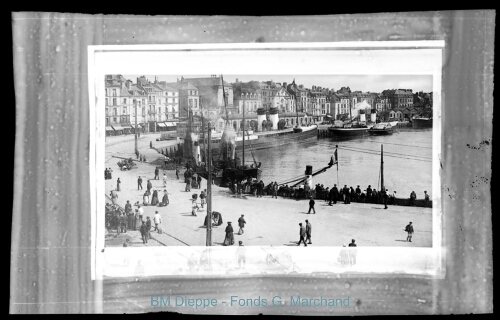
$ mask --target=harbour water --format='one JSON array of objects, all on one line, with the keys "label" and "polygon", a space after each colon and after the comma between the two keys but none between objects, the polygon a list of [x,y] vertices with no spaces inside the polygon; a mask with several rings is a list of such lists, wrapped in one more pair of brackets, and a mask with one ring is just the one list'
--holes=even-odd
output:
[{"label": "harbour water", "polygon": [[[432,198],[432,129],[420,130],[401,131],[387,136],[367,136],[341,141],[336,141],[331,138],[317,138],[310,139],[305,142],[269,149],[252,151],[257,162],[262,162],[262,179],[266,184],[272,181],[283,182],[303,174],[307,165],[312,165],[314,170],[325,167],[334,153],[336,144],[338,148],[338,181],[337,177],[337,165],[334,166],[323,173],[313,177],[313,186],[318,183],[331,188],[334,184],[356,188],[358,184],[363,191],[369,185],[378,191],[380,187],[380,152],[382,143],[384,150],[384,184],[391,194],[396,190],[396,196],[402,198],[409,198],[411,192],[415,191],[418,199],[423,199],[425,190]],[[247,163],[252,160],[252,154],[248,149],[245,153]]]}]

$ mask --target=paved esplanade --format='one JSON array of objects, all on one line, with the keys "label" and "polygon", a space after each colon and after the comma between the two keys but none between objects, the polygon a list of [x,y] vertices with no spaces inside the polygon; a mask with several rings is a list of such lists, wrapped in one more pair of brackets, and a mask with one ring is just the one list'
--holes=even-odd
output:
[{"label": "paved esplanade", "polygon": [[[213,228],[212,237],[214,245],[219,245],[224,241],[226,222],[231,221],[237,233],[238,218],[244,213],[247,224],[243,235],[235,235],[235,245],[240,239],[247,245],[272,246],[295,245],[299,239],[299,223],[308,219],[312,225],[312,246],[341,246],[355,238],[358,246],[397,246],[428,247],[432,246],[432,208],[391,206],[385,211],[383,205],[354,203],[347,205],[339,202],[331,207],[322,200],[316,200],[316,214],[307,214],[308,199],[298,201],[280,197],[273,199],[269,196],[258,198],[245,194],[242,199],[236,198],[229,189],[212,186],[213,201],[212,210],[220,212],[224,222],[221,226]],[[178,181],[173,170],[165,171],[168,178],[167,187],[170,203],[167,207],[144,206],[144,217],[153,217],[156,210],[162,217],[164,234],[158,234],[152,231],[152,236],[166,245],[176,245],[205,246],[206,230],[203,226],[206,213],[206,207],[197,213],[196,217],[191,215],[191,197],[194,192],[198,194],[207,186],[205,178],[202,182],[202,189],[191,188],[191,192],[185,192],[185,185],[183,175],[185,168],[181,168]],[[123,207],[128,199],[133,204],[137,202],[142,203],[148,179],[152,182],[153,190],[158,190],[159,201],[163,196],[163,170],[160,170],[160,180],[153,180],[155,165],[137,162],[137,167],[129,171],[121,171],[117,165],[119,159],[110,157],[113,155],[136,158],[133,152],[134,145],[133,134],[128,139],[117,137],[108,138],[106,142],[106,168],[111,167],[113,171],[112,180],[105,180],[106,195],[116,187],[116,181],[119,176],[122,183],[117,204]],[[148,162],[163,157],[154,150],[149,149],[149,142],[153,140],[153,146],[166,146],[177,143],[174,141],[155,142],[159,134],[142,135],[139,141],[139,151],[146,155]],[[414,223],[415,231],[412,242],[406,242],[407,233],[403,230],[410,220]],[[137,190],[137,179],[140,174],[143,180],[143,190]],[[140,242],[140,232],[135,230],[134,243]]]}]

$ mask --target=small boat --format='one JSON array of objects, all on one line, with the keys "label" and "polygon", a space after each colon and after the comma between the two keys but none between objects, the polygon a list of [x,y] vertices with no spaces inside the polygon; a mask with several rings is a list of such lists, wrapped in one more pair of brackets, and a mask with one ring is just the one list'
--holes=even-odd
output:
[{"label": "small boat", "polygon": [[354,123],[350,123],[346,124],[342,124],[340,125],[336,124],[328,128],[329,132],[333,134],[333,136],[338,137],[345,137],[360,136],[367,135],[367,132],[369,128],[364,124]]},{"label": "small boat", "polygon": [[371,135],[388,135],[393,133],[394,129],[392,125],[390,123],[386,122],[381,122],[383,123],[378,123],[373,126],[372,128],[368,129],[368,133]]},{"label": "small boat", "polygon": [[415,129],[433,128],[433,118],[431,117],[414,117],[412,120],[412,127]]}]

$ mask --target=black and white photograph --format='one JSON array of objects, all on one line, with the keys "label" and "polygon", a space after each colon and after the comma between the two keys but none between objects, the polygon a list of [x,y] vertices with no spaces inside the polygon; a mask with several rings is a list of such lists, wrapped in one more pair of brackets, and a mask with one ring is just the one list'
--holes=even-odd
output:
[{"label": "black and white photograph", "polygon": [[14,193],[11,237],[10,314],[133,313],[320,315],[439,314],[492,313],[492,197],[494,10],[452,10],[288,16],[89,14],[46,12],[12,12],[15,107]]},{"label": "black and white photograph", "polygon": [[[276,274],[322,272],[411,273],[442,276],[441,217],[439,188],[438,153],[440,142],[440,125],[433,120],[440,118],[441,60],[443,41],[426,41],[410,43],[345,44],[333,43],[295,44],[235,44],[231,47],[209,44],[186,47],[178,46],[94,47],[95,65],[91,66],[94,75],[97,154],[96,201],[104,206],[96,210],[96,277],[131,276],[135,259],[145,266],[145,274],[166,275],[255,274],[265,272]],[[207,246],[211,254],[208,267],[192,269],[193,260],[200,264]],[[245,250],[245,267],[236,259],[226,259],[236,250]],[[161,252],[173,262],[167,265],[144,262],[157,258]],[[128,257],[124,266],[118,267],[117,254]],[[288,66],[289,61],[300,61],[294,74]],[[280,259],[288,259],[287,267],[277,266]],[[221,74],[195,72],[221,69]],[[150,74],[151,67],[159,73]]]}]

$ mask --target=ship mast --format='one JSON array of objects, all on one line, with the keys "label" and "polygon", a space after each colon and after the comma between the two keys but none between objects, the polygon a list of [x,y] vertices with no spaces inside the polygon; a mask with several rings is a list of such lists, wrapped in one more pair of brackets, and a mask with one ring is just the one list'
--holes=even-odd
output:
[{"label": "ship mast", "polygon": [[384,183],[383,170],[383,143],[381,146],[381,189],[384,193],[385,191]]}]

